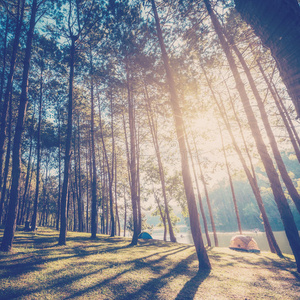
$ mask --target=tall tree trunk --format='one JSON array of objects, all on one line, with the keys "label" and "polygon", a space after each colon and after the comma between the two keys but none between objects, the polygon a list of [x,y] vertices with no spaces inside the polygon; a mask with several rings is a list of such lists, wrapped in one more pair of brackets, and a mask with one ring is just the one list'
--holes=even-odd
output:
[{"label": "tall tree trunk", "polygon": [[116,220],[118,225],[118,229],[117,234],[119,237],[121,234],[120,221],[119,212],[118,203],[117,199],[118,201],[117,184],[117,178],[118,180],[117,173],[117,157],[115,154],[115,182],[114,180],[115,184],[115,200],[116,216]]},{"label": "tall tree trunk", "polygon": [[108,178],[108,190],[109,194],[110,210],[110,227],[111,225],[110,231],[111,237],[115,236],[115,224],[114,211],[113,190],[113,183],[114,173],[113,175],[114,167],[114,157],[113,159],[114,153],[114,143],[113,130],[111,126],[112,134],[112,138],[113,152],[112,154],[111,167],[109,161],[103,133],[103,124],[101,114],[100,98],[98,98],[99,108],[99,112],[100,128],[102,145],[103,149],[103,153],[106,165]]},{"label": "tall tree trunk", "polygon": [[36,187],[34,205],[34,209],[31,222],[31,231],[35,231],[37,226],[38,208],[39,197],[40,179],[40,174],[41,154],[41,141],[40,143],[41,135],[41,130],[42,114],[42,110],[43,90],[43,71],[41,68],[40,80],[39,111],[39,116],[37,132],[37,161],[36,182]]},{"label": "tall tree trunk", "polygon": [[212,229],[213,233],[215,246],[218,247],[218,241],[215,224],[212,211],[209,195],[206,182],[204,177],[203,170],[201,164],[201,162],[198,155],[197,156],[198,164],[200,172],[200,176],[204,189],[207,205],[211,222]]},{"label": "tall tree trunk", "polygon": [[229,180],[232,196],[233,201],[234,205],[235,212],[237,220],[238,229],[240,234],[242,234],[242,230],[240,218],[238,209],[236,197],[234,189],[233,182],[230,171],[228,161],[226,152],[224,144],[223,134],[219,122],[218,123],[219,128],[222,144],[222,148],[224,156],[226,168]]},{"label": "tall tree trunk", "polygon": [[286,86],[290,96],[294,103],[298,116],[300,115],[300,79],[299,75],[300,71],[300,62],[299,58],[300,48],[300,8],[297,0],[250,0],[235,0],[236,8],[246,22],[251,25],[255,32],[261,39],[264,46],[270,49],[271,53],[275,60],[283,81]]},{"label": "tall tree trunk", "polygon": [[78,167],[78,178],[77,182],[78,194],[77,202],[78,208],[78,228],[79,232],[83,232],[84,230],[84,210],[82,197],[82,193],[81,174],[81,155],[80,150],[81,146],[80,141],[80,127],[79,116],[78,114],[77,123],[77,147]]},{"label": "tall tree trunk", "polygon": [[89,146],[87,146],[86,151],[86,184],[86,232],[89,232],[89,186],[90,188],[89,179],[89,169],[88,158]]},{"label": "tall tree trunk", "polygon": [[91,168],[92,172],[91,177],[91,191],[92,195],[91,206],[91,237],[92,239],[96,239],[98,223],[98,216],[97,209],[98,211],[97,202],[97,176],[96,163],[95,150],[94,117],[94,90],[93,73],[92,56],[92,52],[91,55],[91,72],[90,76],[91,84],[91,135],[91,153],[92,163]]},{"label": "tall tree trunk", "polygon": [[0,225],[2,219],[4,203],[6,195],[7,185],[7,181],[8,177],[10,160],[11,154],[11,141],[12,129],[11,131],[12,123],[12,99],[10,99],[9,108],[9,116],[8,133],[8,137],[6,153],[4,169],[3,178],[3,183],[0,201]]},{"label": "tall tree trunk", "polygon": [[[187,134],[185,133],[187,141],[187,144],[191,161],[194,177],[194,179],[196,183],[196,187],[198,196],[198,200],[203,223],[205,231],[206,238],[208,246],[209,247],[211,247],[211,242],[208,230],[207,221],[204,210],[202,199],[200,192],[199,183],[198,185],[198,180],[196,172],[195,165],[191,149],[187,138]],[[193,137],[194,147],[196,151],[196,155],[198,163],[200,163],[199,159],[198,148],[197,150],[195,139],[193,135]]]},{"label": "tall tree trunk", "polygon": [[61,120],[60,107],[58,107],[58,194],[57,207],[56,226],[56,230],[59,230],[60,226],[60,218],[61,200]]},{"label": "tall tree trunk", "polygon": [[211,19],[224,51],[235,80],[238,92],[242,101],[250,127],[253,136],[260,156],[263,163],[273,191],[274,199],[276,203],[282,219],[287,237],[296,260],[298,273],[300,271],[300,240],[298,231],[291,211],[286,198],[285,197],[280,181],[272,160],[263,141],[254,113],[251,107],[250,102],[233,57],[228,44],[222,34],[221,26],[210,6],[209,0],[204,0]]},{"label": "tall tree trunk", "polygon": [[[10,60],[10,69],[7,80],[6,86],[6,90],[4,96],[4,100],[2,104],[1,110],[0,129],[0,189],[2,185],[2,174],[4,149],[4,145],[6,137],[6,126],[7,114],[8,106],[12,92],[13,81],[15,66],[19,44],[20,37],[22,32],[22,28],[23,18],[24,14],[25,0],[19,0],[17,6],[17,10],[15,34],[13,44],[12,52]],[[25,69],[25,60],[24,62],[24,67]],[[24,75],[24,69],[23,73]],[[0,101],[1,104],[1,98]]]},{"label": "tall tree trunk", "polygon": [[21,85],[21,93],[18,112],[18,116],[16,125],[13,145],[12,168],[12,183],[10,193],[10,199],[9,203],[7,219],[1,246],[0,249],[2,251],[10,251],[12,247],[13,240],[16,227],[16,220],[18,208],[18,191],[20,174],[21,142],[28,101],[27,95],[28,91],[28,80],[30,65],[31,53],[34,30],[36,22],[37,4],[37,0],[33,0],[31,8],[31,13],[29,29],[28,31],[26,45],[24,61],[22,84]]},{"label": "tall tree trunk", "polygon": [[137,198],[138,226],[138,232],[140,233],[142,230],[142,221],[141,202],[141,198],[140,179],[140,149],[139,145],[140,145],[139,125],[137,124],[135,116],[136,111],[134,108],[134,121],[135,127],[136,147],[136,180],[137,188],[136,186],[137,194]]},{"label": "tall tree trunk", "polygon": [[29,180],[31,172],[31,166],[32,154],[33,138],[31,134],[30,139],[30,144],[28,162],[26,176],[25,182],[24,191],[22,198],[22,206],[20,216],[18,222],[19,226],[21,224],[23,224],[24,220],[25,211],[27,204],[28,198],[27,191],[28,193]]},{"label": "tall tree trunk", "polygon": [[70,58],[69,65],[70,69],[69,80],[69,90],[68,109],[68,113],[67,130],[65,150],[64,165],[64,176],[62,189],[61,200],[61,222],[59,239],[58,244],[61,245],[66,245],[67,225],[67,200],[69,193],[68,194],[69,176],[71,156],[72,129],[73,117],[73,91],[74,71],[74,67],[76,47],[76,41],[79,37],[72,35],[71,38]]},{"label": "tall tree trunk", "polygon": [[156,25],[156,29],[160,47],[162,54],[162,59],[164,64],[170,95],[173,114],[175,121],[175,125],[181,158],[182,174],[188,207],[189,212],[191,229],[195,247],[199,263],[199,269],[211,269],[211,267],[207,253],[205,249],[201,233],[200,225],[192,182],[189,168],[187,151],[185,143],[183,128],[184,129],[183,120],[181,110],[179,105],[179,101],[173,76],[169,63],[169,60],[164,43],[155,1],[151,0],[152,8],[154,15]]},{"label": "tall tree trunk", "polygon": [[131,181],[130,182],[131,197],[134,229],[132,238],[131,245],[137,245],[138,237],[139,233],[138,215],[137,200],[138,195],[137,192],[137,178],[136,155],[136,142],[134,116],[134,101],[133,96],[131,91],[130,80],[129,67],[126,61],[127,90],[127,94],[129,118],[130,143],[130,154],[127,150],[129,156],[130,176]]},{"label": "tall tree trunk", "polygon": [[146,84],[145,85],[145,98],[147,111],[148,121],[151,133],[154,146],[157,159],[161,184],[164,202],[165,212],[165,216],[167,220],[168,224],[170,239],[171,242],[176,242],[176,238],[174,234],[173,227],[171,220],[169,211],[169,207],[167,199],[166,189],[165,182],[165,175],[163,166],[161,158],[159,145],[158,138],[158,134],[156,126],[155,126],[153,114]]}]

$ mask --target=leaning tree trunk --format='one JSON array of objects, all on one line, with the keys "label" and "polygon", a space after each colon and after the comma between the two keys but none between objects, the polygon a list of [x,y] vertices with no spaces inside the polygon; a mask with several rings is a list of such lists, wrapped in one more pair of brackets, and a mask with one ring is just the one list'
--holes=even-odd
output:
[{"label": "leaning tree trunk", "polygon": [[[228,94],[233,112],[240,131],[243,142],[247,156],[248,157],[252,173],[252,174],[247,166],[242,154],[236,142],[233,134],[231,130],[230,123],[228,122],[228,118],[224,108],[222,109],[218,106],[220,112],[222,111],[222,117],[229,133],[233,142],[236,151],[240,159],[249,182],[254,194],[260,211],[262,216],[264,228],[265,230],[269,246],[272,253],[276,252],[279,257],[283,257],[283,256],[275,238],[266,213],[260,192],[253,163],[247,144],[245,138],[242,127],[235,109],[229,89],[225,81],[224,81]],[[214,94],[215,102],[218,104]]]},{"label": "leaning tree trunk", "polygon": [[283,81],[286,86],[290,96],[294,103],[298,116],[300,115],[300,62],[299,58],[300,48],[300,8],[297,0],[235,0],[235,7],[242,17],[254,30],[257,36],[261,38],[263,45],[270,49],[271,53],[275,60]]},{"label": "leaning tree trunk", "polygon": [[211,269],[210,262],[203,242],[197,208],[188,161],[188,156],[184,136],[184,125],[178,97],[175,83],[169,62],[168,54],[167,54],[164,42],[159,19],[156,7],[154,0],[151,0],[156,25],[156,29],[160,47],[162,54],[162,58],[166,72],[167,84],[168,82],[171,104],[174,118],[177,137],[181,158],[182,175],[183,179],[188,208],[190,219],[191,230],[199,263],[199,269]]},{"label": "leaning tree trunk", "polygon": [[288,120],[281,105],[280,100],[277,96],[277,95],[271,84],[270,80],[267,77],[264,70],[263,69],[261,64],[257,59],[257,63],[261,73],[264,79],[273,98],[277,108],[282,119],[289,136],[290,140],[292,144],[297,158],[299,163],[300,163],[300,149],[298,144],[296,140]]},{"label": "leaning tree trunk", "polygon": [[223,35],[221,26],[212,9],[208,0],[204,0],[207,9],[212,21],[213,25],[221,43],[221,45],[226,56],[235,81],[238,92],[242,101],[251,131],[254,138],[260,156],[263,163],[270,182],[276,204],[280,213],[288,240],[296,260],[298,273],[300,271],[300,240],[298,230],[291,211],[281,185],[278,175],[263,139],[259,129],[258,124],[250,103],[250,100],[247,94],[233,57],[230,51],[230,48]]},{"label": "leaning tree trunk", "polygon": [[[256,100],[260,113],[269,141],[275,160],[283,181],[299,213],[300,213],[300,196],[291,179],[286,168],[284,163],[280,152],[272,129],[269,121],[267,112],[266,111],[265,106],[261,97],[258,91],[251,73],[249,68],[242,54],[236,46],[237,45],[231,45],[238,58],[242,66],[250,85],[252,91]],[[224,30],[223,32],[226,38],[227,35]]]},{"label": "leaning tree trunk", "polygon": [[21,153],[21,142],[27,108],[28,100],[27,96],[28,90],[28,81],[30,65],[32,42],[34,34],[34,30],[36,23],[37,4],[37,0],[34,0],[31,7],[31,11],[30,24],[27,36],[26,47],[24,59],[23,75],[21,87],[21,92],[18,113],[17,121],[15,130],[13,146],[12,167],[12,181],[10,193],[10,198],[8,210],[7,219],[1,246],[0,249],[2,251],[9,251],[11,250],[16,227],[16,220],[18,209],[18,201],[19,197],[18,194],[20,173],[21,171],[20,165]]}]

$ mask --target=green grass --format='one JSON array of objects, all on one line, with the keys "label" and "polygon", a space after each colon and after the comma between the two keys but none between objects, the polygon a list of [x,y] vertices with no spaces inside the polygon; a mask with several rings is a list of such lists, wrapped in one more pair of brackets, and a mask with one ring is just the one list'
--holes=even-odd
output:
[{"label": "green grass", "polygon": [[[13,251],[9,253],[0,253],[0,299],[142,299],[282,299],[300,299],[300,277],[296,270],[295,262],[292,256],[286,255],[286,259],[280,259],[276,255],[265,252],[257,254],[238,252],[225,248],[214,248],[207,250],[212,264],[212,269],[210,273],[198,271],[197,260],[193,246],[152,240],[140,243],[134,247],[128,247],[130,239],[100,235],[95,241],[90,240],[90,234],[69,232],[66,246],[57,246],[58,233],[52,229],[40,228],[36,233],[20,231],[16,232]],[[2,237],[3,229],[0,233]]]}]

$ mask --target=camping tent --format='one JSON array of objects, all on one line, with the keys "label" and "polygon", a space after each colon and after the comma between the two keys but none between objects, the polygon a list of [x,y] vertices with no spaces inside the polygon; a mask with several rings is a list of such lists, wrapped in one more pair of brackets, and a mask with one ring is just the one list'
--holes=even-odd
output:
[{"label": "camping tent", "polygon": [[243,235],[239,235],[235,236],[231,239],[229,247],[230,249],[246,251],[251,252],[260,252],[260,250],[256,242],[252,237]]},{"label": "camping tent", "polygon": [[152,239],[151,235],[150,234],[146,232],[141,232],[143,233],[139,233],[141,234],[137,237],[140,239]]}]

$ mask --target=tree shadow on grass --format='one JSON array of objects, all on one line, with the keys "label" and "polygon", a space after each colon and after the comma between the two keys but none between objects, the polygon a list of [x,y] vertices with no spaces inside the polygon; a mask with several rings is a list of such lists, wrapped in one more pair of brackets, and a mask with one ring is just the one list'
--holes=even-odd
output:
[{"label": "tree shadow on grass", "polygon": [[194,297],[199,287],[209,275],[210,274],[210,270],[199,270],[197,274],[187,282],[178,294],[176,298],[176,300],[181,300],[194,299]]}]

